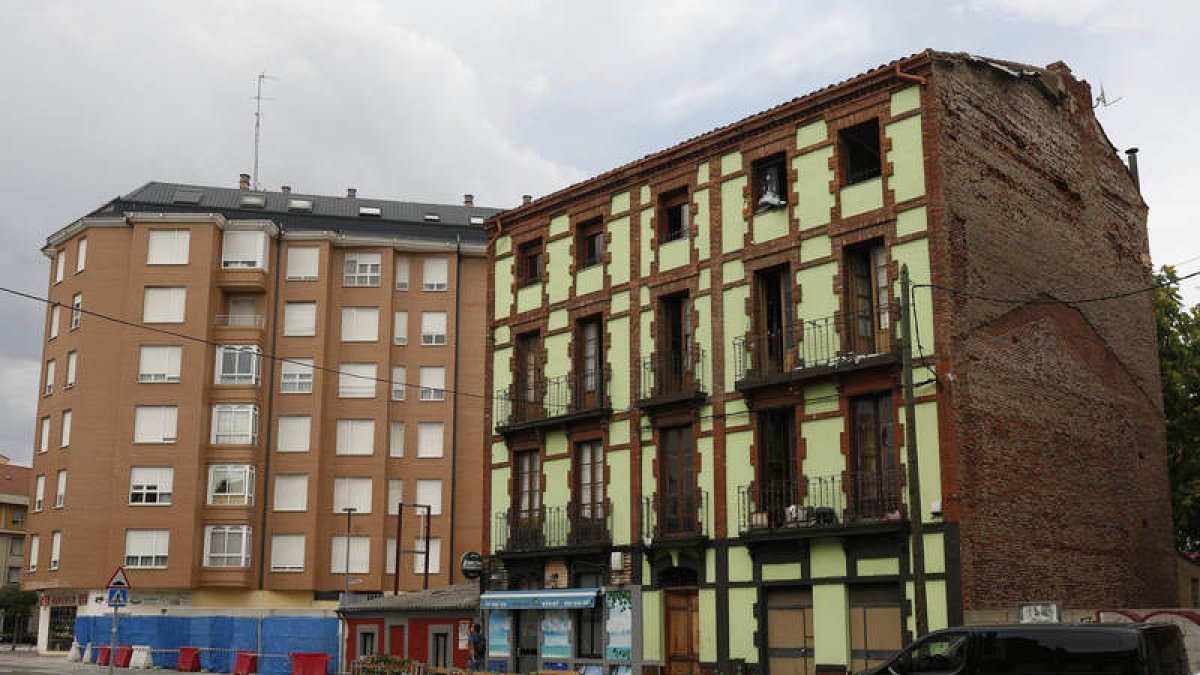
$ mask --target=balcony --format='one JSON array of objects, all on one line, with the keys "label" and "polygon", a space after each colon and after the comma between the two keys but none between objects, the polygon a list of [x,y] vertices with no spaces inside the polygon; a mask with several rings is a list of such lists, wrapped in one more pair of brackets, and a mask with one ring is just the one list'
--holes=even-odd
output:
[{"label": "balcony", "polygon": [[267,273],[261,263],[254,261],[224,261],[221,268],[215,274],[216,285],[223,290],[241,293],[265,293],[268,287],[268,278]]},{"label": "balcony", "polygon": [[693,344],[683,351],[677,352],[657,352],[641,359],[641,390],[643,398],[638,401],[639,407],[648,408],[703,399],[707,390],[703,379],[704,350]]},{"label": "balcony", "polygon": [[566,425],[572,422],[609,414],[611,409],[607,396],[608,373],[601,371],[587,371],[554,378],[538,379],[526,385],[515,385],[495,391],[495,429],[501,434],[544,427]]},{"label": "balcony", "polygon": [[497,550],[506,553],[526,553],[565,547],[603,546],[611,542],[611,512],[606,505],[581,505],[571,504],[567,506],[540,507],[528,510],[506,510],[495,515],[494,532]]},{"label": "balcony", "polygon": [[642,534],[648,546],[677,546],[698,545],[710,536],[707,525],[708,505],[708,493],[698,488],[691,494],[670,500],[661,494],[643,498],[642,511]]},{"label": "balcony", "polygon": [[847,472],[839,475],[809,478],[796,481],[771,481],[743,486],[738,489],[738,521],[740,533],[746,537],[771,539],[776,538],[826,536],[884,529],[899,529],[905,517],[902,493],[904,478],[903,468],[877,472]]},{"label": "balcony", "polygon": [[753,333],[733,340],[737,390],[742,391],[824,377],[831,374],[899,363],[898,346],[891,329],[893,313],[889,307],[877,311],[802,320],[775,330]]}]

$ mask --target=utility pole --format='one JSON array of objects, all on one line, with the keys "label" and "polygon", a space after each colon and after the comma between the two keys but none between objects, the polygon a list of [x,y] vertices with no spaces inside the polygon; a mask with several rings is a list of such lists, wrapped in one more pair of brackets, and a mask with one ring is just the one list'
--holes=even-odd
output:
[{"label": "utility pole", "polygon": [[901,297],[900,335],[902,352],[902,381],[905,412],[905,438],[907,473],[909,489],[909,518],[911,523],[914,597],[915,639],[928,633],[928,618],[925,579],[925,567],[922,514],[923,508],[920,489],[913,376],[911,310],[911,283],[907,266],[903,264],[900,271]]},{"label": "utility pole", "polygon": [[265,79],[277,79],[268,75],[264,70],[257,77],[256,95],[253,97],[256,102],[255,117],[254,146],[252,184],[252,189],[256,190],[260,190],[259,171],[259,150],[261,135],[261,104],[264,99],[262,96],[262,85]]}]

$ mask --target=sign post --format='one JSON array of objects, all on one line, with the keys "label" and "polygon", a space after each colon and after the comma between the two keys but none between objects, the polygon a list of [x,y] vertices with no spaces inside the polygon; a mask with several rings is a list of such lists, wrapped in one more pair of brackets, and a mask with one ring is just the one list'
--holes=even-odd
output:
[{"label": "sign post", "polygon": [[128,604],[128,595],[130,587],[128,580],[123,568],[119,566],[115,571],[107,584],[108,598],[108,604],[113,610],[108,668],[109,675],[113,675],[117,646],[118,620],[118,609]]}]

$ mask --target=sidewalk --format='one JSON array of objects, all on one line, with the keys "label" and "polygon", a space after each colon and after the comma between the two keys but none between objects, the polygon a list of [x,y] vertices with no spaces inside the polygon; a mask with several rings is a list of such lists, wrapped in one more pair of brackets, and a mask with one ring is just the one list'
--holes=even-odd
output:
[{"label": "sidewalk", "polygon": [[107,672],[106,668],[100,668],[92,664],[77,663],[68,661],[65,654],[39,655],[32,649],[26,649],[22,648],[15,651],[0,648],[0,673],[82,673],[87,672],[94,673]]}]

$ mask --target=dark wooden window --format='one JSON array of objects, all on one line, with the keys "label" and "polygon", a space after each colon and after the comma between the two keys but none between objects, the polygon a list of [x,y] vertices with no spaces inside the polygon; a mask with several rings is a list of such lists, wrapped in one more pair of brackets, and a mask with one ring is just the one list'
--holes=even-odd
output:
[{"label": "dark wooden window", "polygon": [[577,375],[574,383],[577,407],[584,409],[592,409],[604,404],[603,375],[604,357],[600,316],[583,318],[577,323],[576,344],[577,353],[575,371]]},{"label": "dark wooden window", "polygon": [[691,382],[693,328],[691,322],[689,296],[685,293],[678,293],[663,298],[660,304],[661,318],[659,338],[659,362],[655,377],[656,385],[662,391],[666,392],[680,390]]},{"label": "dark wooden window", "polygon": [[584,520],[596,520],[604,518],[604,468],[603,445],[600,439],[578,443],[576,447],[575,487],[574,494],[575,502],[579,509],[579,517]]},{"label": "dark wooden window", "polygon": [[791,276],[787,264],[755,272],[754,334],[751,341],[753,366],[765,374],[782,372],[792,367],[792,335],[790,294]]},{"label": "dark wooden window", "polygon": [[795,421],[794,408],[764,410],[759,416],[757,445],[758,449],[758,507],[767,514],[770,526],[775,527],[784,524],[788,507],[799,502],[800,496],[796,481]]},{"label": "dark wooden window", "polygon": [[516,343],[516,369],[514,387],[516,398],[515,407],[520,419],[532,419],[538,416],[542,402],[543,384],[541,374],[541,356],[542,347],[540,333],[531,332],[518,335]]},{"label": "dark wooden window", "polygon": [[690,227],[690,203],[687,188],[680,188],[663,194],[660,198],[658,218],[658,240],[659,244],[689,237]]},{"label": "dark wooden window", "polygon": [[691,425],[663,428],[660,433],[661,444],[659,453],[660,481],[659,485],[660,493],[659,526],[661,535],[690,534],[698,532],[698,498],[695,479],[693,436]]},{"label": "dark wooden window", "polygon": [[603,223],[600,217],[581,224],[577,228],[577,240],[576,244],[577,258],[577,268],[585,268],[602,264],[604,260],[604,245],[605,241]]},{"label": "dark wooden window", "polygon": [[878,118],[844,129],[839,132],[839,149],[841,162],[843,185],[850,185],[879,177],[881,173],[880,129]]},{"label": "dark wooden window", "polygon": [[755,212],[761,212],[785,206],[787,202],[788,192],[786,177],[785,155],[781,153],[757,161],[753,167],[753,195]]},{"label": "dark wooden window", "polygon": [[514,462],[515,468],[513,498],[512,506],[518,518],[532,518],[540,510],[540,479],[539,452],[535,450],[516,452]]},{"label": "dark wooden window", "polygon": [[541,238],[520,245],[518,250],[519,282],[521,286],[536,284],[541,282],[544,270],[544,255]]},{"label": "dark wooden window", "polygon": [[[605,632],[604,609],[604,601],[597,601],[594,606],[586,609],[577,610],[576,617],[576,657],[581,658],[599,659],[603,657],[604,638]],[[598,588],[603,585],[601,575],[596,572],[589,572],[575,574],[574,588]]]},{"label": "dark wooden window", "polygon": [[847,248],[844,257],[847,285],[847,299],[846,316],[848,332],[851,339],[846,348],[857,354],[870,354],[885,352],[889,346],[890,324],[890,299],[887,252],[882,242],[876,241]]},{"label": "dark wooden window", "polygon": [[849,500],[847,516],[859,519],[875,519],[885,517],[899,507],[894,440],[893,399],[890,392],[851,398],[851,415],[852,419],[851,440],[852,444],[850,484],[847,491]]}]

